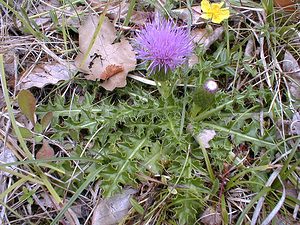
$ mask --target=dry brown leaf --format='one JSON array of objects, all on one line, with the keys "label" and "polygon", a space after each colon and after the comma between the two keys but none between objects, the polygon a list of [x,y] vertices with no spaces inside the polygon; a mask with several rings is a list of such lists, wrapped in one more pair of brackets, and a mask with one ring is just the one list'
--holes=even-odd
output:
[{"label": "dry brown leaf", "polygon": [[224,29],[223,27],[219,27],[217,28],[211,32],[210,32],[206,29],[197,28],[193,30],[192,30],[191,34],[194,42],[200,45],[203,45],[204,50],[208,50],[210,46],[222,36]]},{"label": "dry brown leaf", "polygon": [[213,139],[216,134],[217,133],[213,130],[203,129],[205,130],[202,130],[196,137],[195,135],[195,140],[202,145],[203,145],[204,148],[210,148],[209,141]]},{"label": "dry brown leaf", "polygon": [[222,218],[220,213],[216,212],[216,210],[211,207],[208,207],[203,213],[200,220],[202,224],[207,225],[221,225],[222,223]]},{"label": "dry brown leaf", "polygon": [[[217,28],[211,32],[210,32],[206,29],[197,28],[193,30],[192,30],[191,34],[193,39],[193,42],[199,45],[202,45],[204,51],[207,51],[212,44],[222,36],[224,30],[223,27],[218,27],[220,28]],[[188,64],[190,68],[197,63],[198,63],[198,56],[197,58],[196,54],[192,54],[192,55],[189,59]]]},{"label": "dry brown leaf", "polygon": [[[12,163],[16,161],[17,160],[14,154],[10,149],[6,147],[2,141],[0,141],[0,160],[1,164],[10,163]],[[13,175],[12,174],[8,172],[4,172],[3,170],[0,170],[0,193],[4,193],[5,190],[10,187],[10,183]],[[4,214],[2,213],[0,213],[0,224],[5,224],[4,221]],[[4,207],[1,203],[0,205],[0,212],[5,212],[5,205]],[[5,167],[8,169],[13,170],[17,169],[13,166],[9,166],[11,167]],[[1,199],[1,201],[3,200],[5,203],[5,201],[6,200]]]},{"label": "dry brown leaf", "polygon": [[4,66],[5,74],[11,79],[15,74],[15,73],[17,70],[16,66],[17,62],[18,58],[17,60],[18,55],[13,51],[8,51],[3,55],[4,57]]},{"label": "dry brown leaf", "polygon": [[190,8],[193,10],[191,12],[188,8],[184,8],[172,10],[172,12],[173,12],[178,15],[178,18],[184,21],[187,21],[192,15],[192,24],[198,23],[197,22],[200,18],[202,13],[201,12],[201,7],[199,6],[194,6]]},{"label": "dry brown leaf", "polygon": [[2,88],[0,86],[0,110],[5,106],[6,106],[5,100],[3,94]]},{"label": "dry brown leaf", "polygon": [[199,61],[199,60],[197,55],[193,53],[189,58],[188,60],[188,64],[189,68],[190,68],[194,67],[192,66],[198,63]]},{"label": "dry brown leaf", "polygon": [[48,141],[45,140],[44,139],[43,144],[41,148],[37,153],[36,155],[36,159],[45,159],[52,158],[54,155],[55,154],[53,148],[49,145]]},{"label": "dry brown leaf", "polygon": [[18,84],[18,88],[21,89],[28,89],[32,87],[36,87],[41,88],[48,84],[55,84],[63,80],[68,80],[70,79],[72,74],[75,70],[74,66],[70,64],[69,66],[60,64],[61,63],[55,62],[51,62],[53,63],[43,64],[39,64],[32,69],[29,70],[23,75]]},{"label": "dry brown leaf", "polygon": [[75,60],[75,64],[79,70],[88,74],[85,79],[92,80],[99,80],[101,79],[106,80],[100,84],[104,89],[112,91],[117,87],[124,87],[126,84],[126,77],[129,71],[134,70],[136,65],[136,57],[132,47],[127,40],[123,38],[117,43],[112,44],[116,37],[116,31],[113,25],[108,18],[104,20],[100,30],[90,51],[86,60],[83,62],[85,54],[91,41],[99,20],[99,16],[89,16],[85,23],[79,28],[79,46],[81,53],[79,53]]},{"label": "dry brown leaf", "polygon": [[131,207],[130,199],[132,195],[136,193],[137,191],[133,189],[126,189],[128,190],[124,190],[122,194],[114,195],[116,196],[106,199],[102,199],[96,207],[94,211],[92,221],[92,225],[109,225],[118,224],[122,219],[122,218],[126,216],[128,212]]},{"label": "dry brown leaf", "polygon": [[153,13],[153,12],[137,11],[133,11],[132,15],[130,19],[131,22],[137,25],[144,25],[149,22],[150,22],[150,19],[154,16]]},{"label": "dry brown leaf", "polygon": [[296,135],[300,135],[300,113],[298,112],[296,112],[293,116],[291,126],[291,133]]},{"label": "dry brown leaf", "polygon": [[274,0],[275,4],[277,7],[281,7],[286,11],[293,12],[297,10],[297,6],[295,1],[293,0]]},{"label": "dry brown leaf", "polygon": [[244,54],[245,60],[248,60],[254,57],[255,53],[255,45],[253,39],[249,39],[249,40],[246,45]]},{"label": "dry brown leaf", "polygon": [[106,1],[92,0],[87,0],[88,3],[93,7],[95,11],[100,12],[102,13],[107,5],[108,4],[109,4],[106,14],[109,18],[114,19],[124,20],[127,15],[129,4],[127,1],[121,0],[115,0],[111,2]]},{"label": "dry brown leaf", "polygon": [[[61,204],[57,204],[54,198],[46,192],[42,192],[41,194],[40,192],[39,198],[36,199],[36,204],[42,207],[59,210],[64,206]],[[61,223],[63,221],[65,221],[61,224],[75,225],[79,225],[81,224],[79,221],[80,216],[73,210],[74,206],[71,206],[64,215],[65,215],[66,220],[62,219]],[[67,203],[69,199],[65,199],[65,203]]]},{"label": "dry brown leaf", "polygon": [[[1,140],[0,142],[0,162],[3,163],[12,163],[16,161],[17,160],[12,151],[6,146],[4,144]],[[0,170],[0,181],[3,181],[5,176],[8,177],[12,177],[13,175],[7,172]],[[13,167],[9,166],[5,168],[15,170]],[[0,182],[0,190],[1,190],[1,186],[2,182]]]},{"label": "dry brown leaf", "polygon": [[283,64],[283,71],[287,73],[286,75],[291,78],[289,84],[290,93],[295,97],[295,98],[300,99],[300,67],[298,62],[289,51],[286,51],[285,54]]}]

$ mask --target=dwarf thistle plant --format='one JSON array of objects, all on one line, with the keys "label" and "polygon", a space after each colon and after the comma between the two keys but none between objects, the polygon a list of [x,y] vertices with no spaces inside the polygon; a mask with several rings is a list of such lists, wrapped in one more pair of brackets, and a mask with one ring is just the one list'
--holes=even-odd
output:
[{"label": "dwarf thistle plant", "polygon": [[148,69],[150,75],[161,71],[167,74],[167,72],[172,71],[187,62],[187,59],[191,54],[193,50],[193,45],[192,40],[187,30],[176,26],[173,22],[163,19],[156,19],[151,23],[147,24],[143,30],[138,34],[135,40],[136,50],[138,58],[149,64]]}]

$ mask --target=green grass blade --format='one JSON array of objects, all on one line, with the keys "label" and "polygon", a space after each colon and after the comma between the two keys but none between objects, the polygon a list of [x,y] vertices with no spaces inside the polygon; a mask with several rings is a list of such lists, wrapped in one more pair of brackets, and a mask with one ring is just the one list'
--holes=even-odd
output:
[{"label": "green grass blade", "polygon": [[51,223],[50,225],[54,225],[58,224],[58,223],[60,219],[67,211],[79,196],[84,189],[90,184],[101,171],[102,169],[103,171],[104,165],[93,172],[89,174],[84,182],[78,189],[74,194],[64,206],[60,211],[58,214]]}]

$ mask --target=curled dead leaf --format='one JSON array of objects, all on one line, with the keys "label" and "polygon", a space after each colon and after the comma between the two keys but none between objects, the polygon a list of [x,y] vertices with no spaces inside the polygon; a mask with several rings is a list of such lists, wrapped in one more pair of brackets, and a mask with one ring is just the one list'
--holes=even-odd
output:
[{"label": "curled dead leaf", "polygon": [[115,65],[113,64],[114,65],[109,65],[105,68],[104,73],[103,71],[100,75],[100,79],[105,80],[106,80],[111,77],[125,70],[124,69],[122,66]]}]

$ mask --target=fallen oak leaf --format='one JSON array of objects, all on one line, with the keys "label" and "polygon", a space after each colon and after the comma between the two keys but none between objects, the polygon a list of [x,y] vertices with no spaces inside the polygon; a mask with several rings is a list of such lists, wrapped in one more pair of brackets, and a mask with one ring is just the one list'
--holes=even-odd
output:
[{"label": "fallen oak leaf", "polygon": [[[89,16],[83,25],[79,29],[79,48],[81,52],[78,54],[75,60],[75,64],[80,71],[89,74],[84,77],[88,80],[105,80],[99,85],[107,90],[111,91],[118,87],[122,87],[126,86],[126,79],[128,72],[134,70],[136,66],[136,60],[135,53],[129,42],[123,38],[117,43],[113,43],[116,37],[116,31],[113,24],[109,20],[108,18],[105,18],[102,24],[100,31],[95,38],[94,43],[88,54],[86,61],[83,56],[87,53],[89,45],[93,40],[93,37],[99,22],[99,16]],[[112,65],[114,65],[114,71],[112,71]],[[116,71],[120,71],[117,74]]]},{"label": "fallen oak leaf", "polygon": [[111,77],[100,84],[100,86],[101,86],[105,89],[109,91],[113,91],[116,87],[125,87],[127,83],[126,80],[126,76],[125,76],[122,74],[118,75],[116,75]]}]

